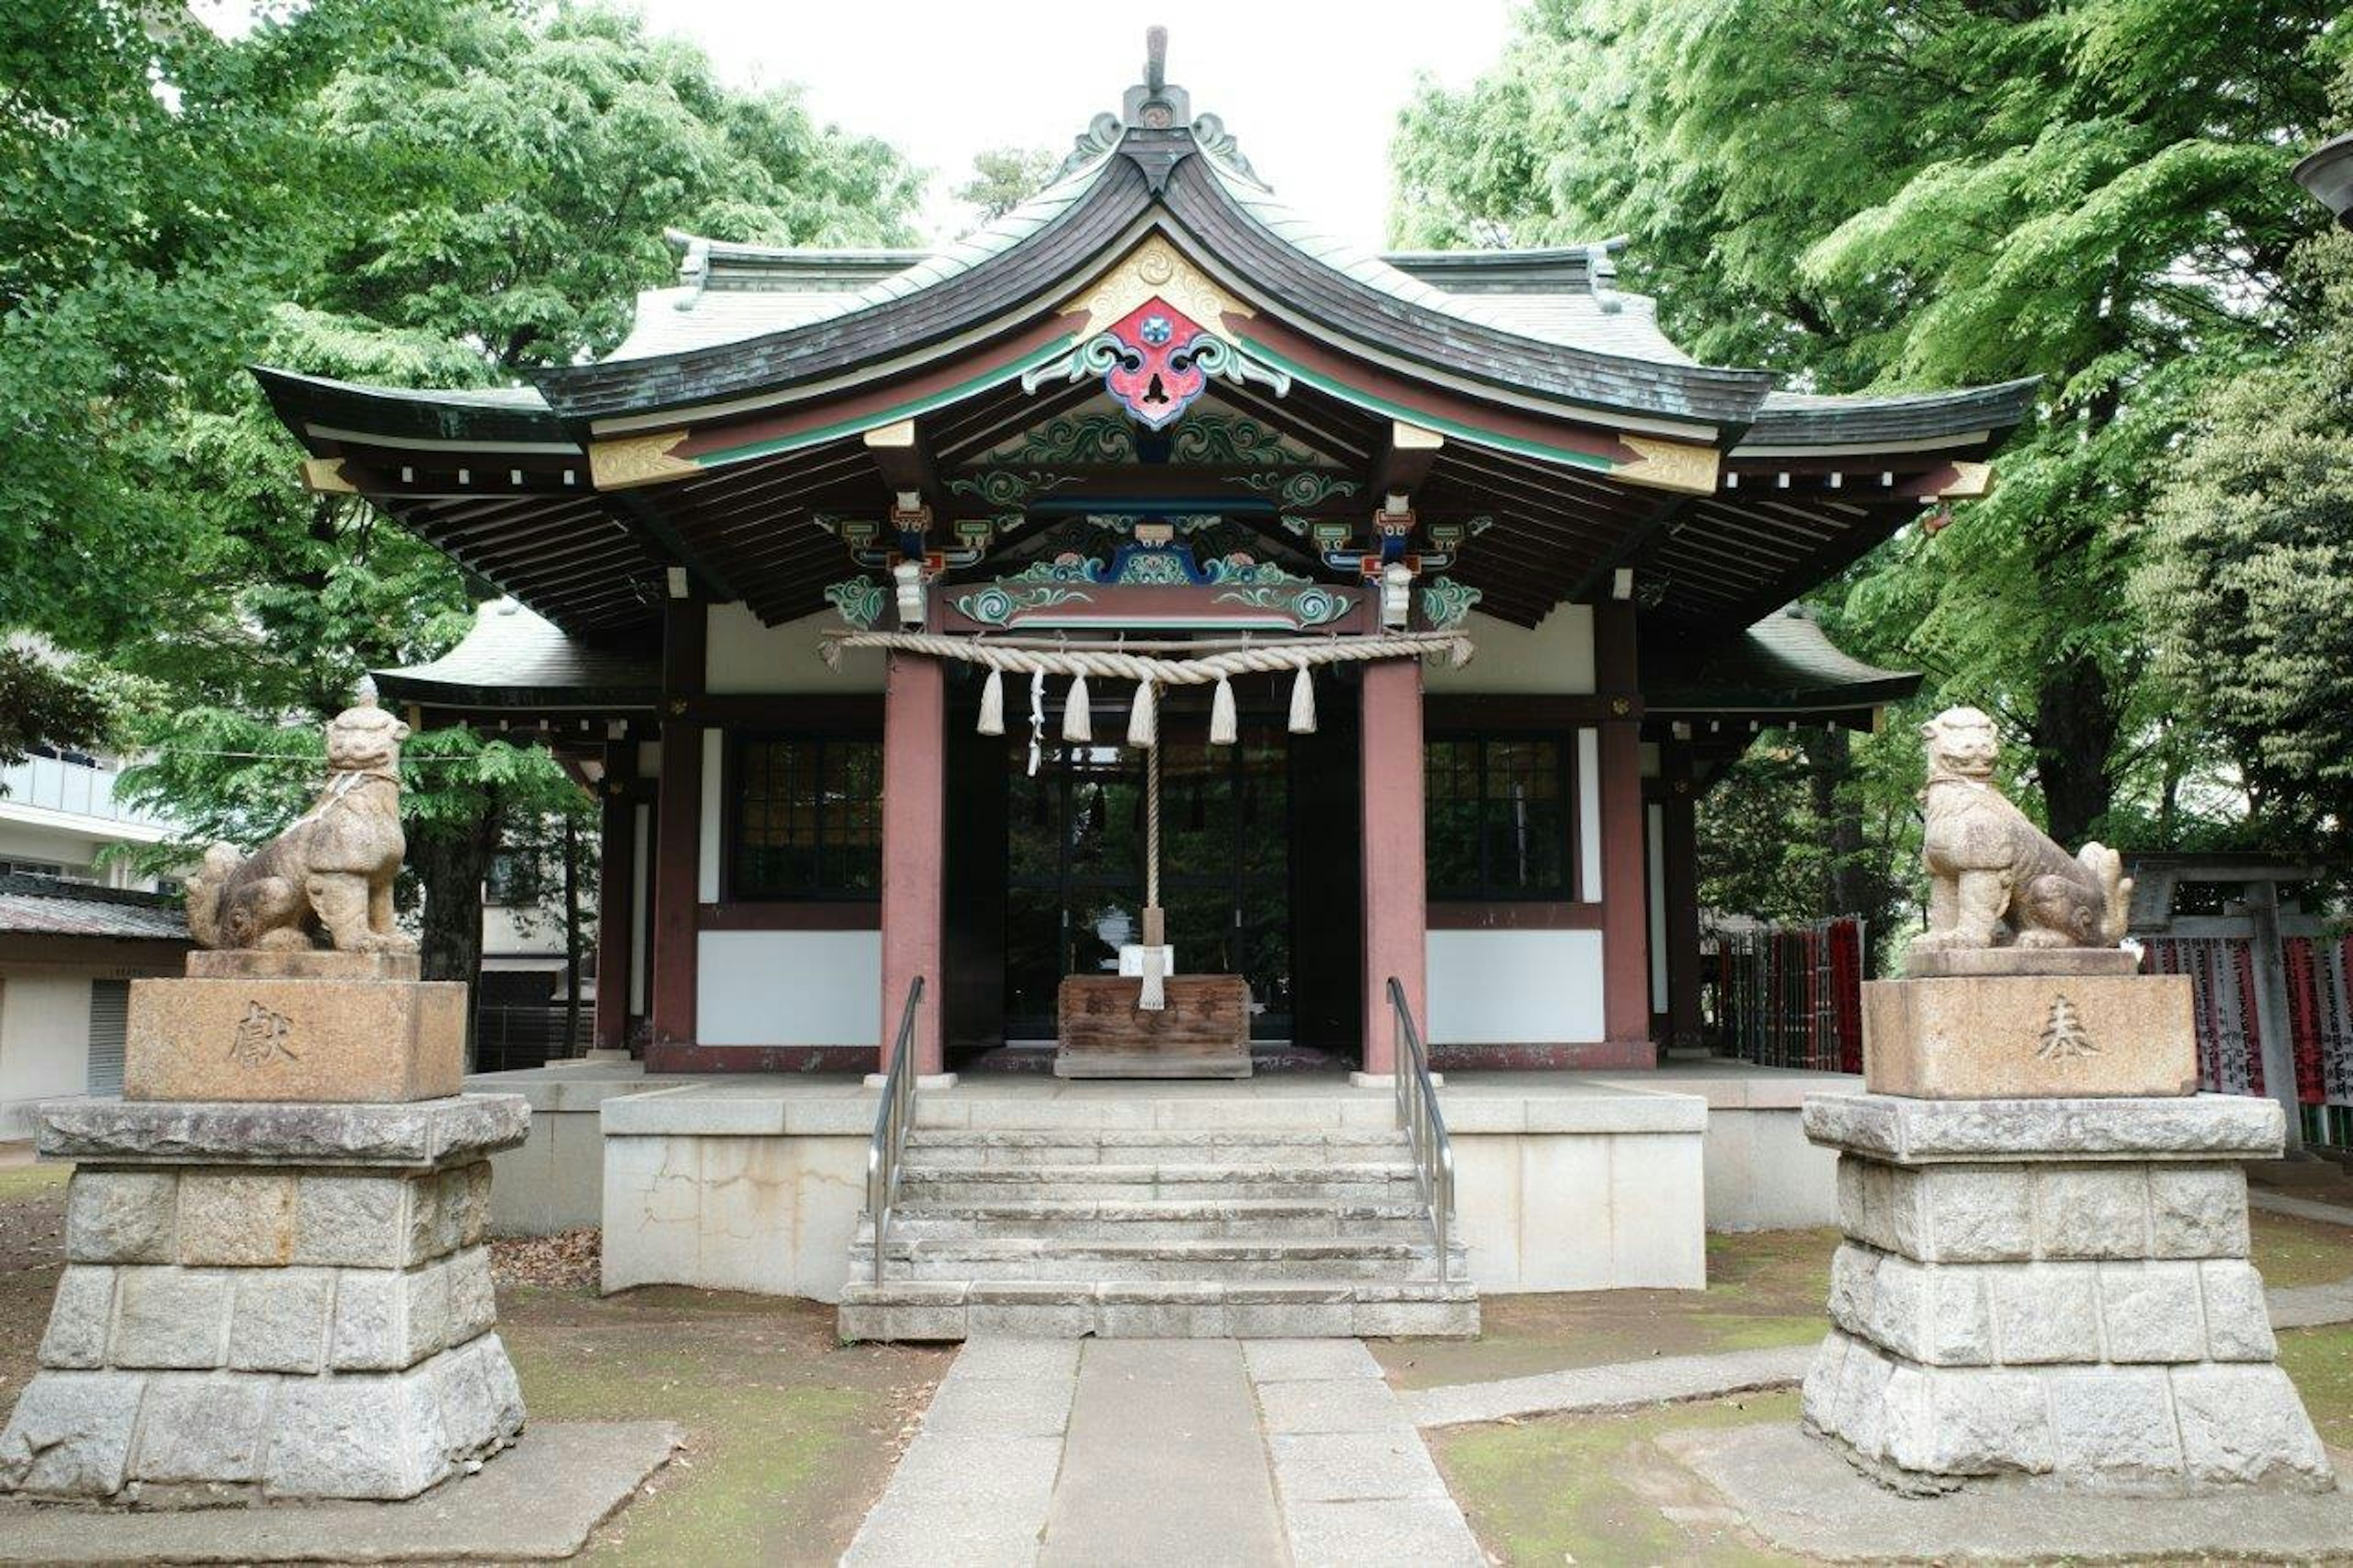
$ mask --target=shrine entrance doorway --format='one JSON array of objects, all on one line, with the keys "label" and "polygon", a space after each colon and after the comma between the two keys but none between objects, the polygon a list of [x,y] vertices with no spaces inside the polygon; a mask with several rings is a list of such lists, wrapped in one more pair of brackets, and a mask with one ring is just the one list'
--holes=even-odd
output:
[{"label": "shrine entrance doorway", "polygon": [[[1360,961],[1354,724],[1324,725],[1342,733],[1288,734],[1279,708],[1242,709],[1236,744],[1209,744],[1207,692],[1166,702],[1162,716],[1162,902],[1179,973],[1239,974],[1249,987],[1252,1044],[1264,1048],[1298,1045],[1346,1062],[1356,1056],[1355,994]],[[1136,942],[1145,896],[1145,752],[1116,743],[1127,718],[1124,701],[1094,709],[1094,742],[1061,742],[1050,723],[1032,774],[1027,726],[1009,721],[1004,739],[976,736],[952,742],[951,817],[971,823],[970,831],[952,831],[947,909],[948,1035],[952,1049],[1050,1047],[1057,1036],[1057,995],[1065,976],[1116,974],[1120,943]]]}]

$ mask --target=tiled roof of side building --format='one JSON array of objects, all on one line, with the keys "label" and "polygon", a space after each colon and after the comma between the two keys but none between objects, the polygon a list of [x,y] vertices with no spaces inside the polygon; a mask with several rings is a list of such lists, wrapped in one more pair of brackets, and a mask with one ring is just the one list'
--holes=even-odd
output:
[{"label": "tiled roof of side building", "polygon": [[605,647],[575,637],[512,599],[497,599],[478,605],[475,625],[457,645],[439,658],[422,665],[373,672],[380,694],[390,702],[456,707],[591,707],[603,710],[654,708],[661,689],[659,654],[649,648]]},{"label": "tiled roof of side building", "polygon": [[1717,645],[1695,660],[1678,657],[1673,647],[1645,647],[1644,710],[1657,716],[1717,712],[1780,712],[1793,715],[1859,710],[1902,700],[1919,689],[1919,673],[1884,669],[1855,658],[1836,645],[1810,613],[1794,605],[1752,625],[1728,642]]},{"label": "tiled roof of side building", "polygon": [[165,895],[69,883],[37,876],[0,875],[0,934],[76,936],[134,940],[189,941],[185,919],[176,902]]}]

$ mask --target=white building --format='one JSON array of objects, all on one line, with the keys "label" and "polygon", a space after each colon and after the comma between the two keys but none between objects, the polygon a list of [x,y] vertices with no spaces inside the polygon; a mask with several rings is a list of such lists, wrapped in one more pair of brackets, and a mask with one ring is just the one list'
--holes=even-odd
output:
[{"label": "white building", "polygon": [[153,878],[100,859],[112,846],[156,844],[169,836],[169,826],[151,814],[115,800],[116,760],[70,752],[35,756],[0,772],[0,1140],[30,1136],[26,1110],[46,1098],[119,1090],[128,984],[133,978],[178,973],[188,944],[185,919]]}]

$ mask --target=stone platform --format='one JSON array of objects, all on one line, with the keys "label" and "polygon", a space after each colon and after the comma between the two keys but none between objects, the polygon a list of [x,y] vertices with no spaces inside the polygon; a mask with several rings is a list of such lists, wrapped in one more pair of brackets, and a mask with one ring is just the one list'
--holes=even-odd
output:
[{"label": "stone platform", "polygon": [[[733,1075],[698,1082],[648,1079],[643,1092],[593,1100],[601,1148],[606,1289],[659,1283],[842,1300],[852,1273],[876,1096],[855,1075]],[[1663,1078],[1656,1090],[1575,1073],[1451,1072],[1440,1094],[1457,1162],[1455,1242],[1468,1247],[1469,1279],[1482,1291],[1704,1287],[1704,1140],[1710,1125],[1708,1100]],[[1130,1195],[1171,1200],[1258,1162],[1261,1182],[1281,1184],[1314,1163],[1318,1147],[1395,1140],[1396,1100],[1389,1087],[1355,1087],[1339,1075],[1263,1075],[1246,1083],[1063,1080],[1045,1075],[972,1074],[917,1095],[917,1142],[964,1143],[969,1159],[1058,1177],[1090,1164]],[[1055,1285],[1183,1283],[1201,1275],[1136,1263]],[[1349,1302],[1375,1302],[1370,1289],[1408,1279],[1404,1260],[1388,1259],[1371,1278],[1350,1280]],[[1184,1163],[1176,1189],[1144,1193],[1161,1169]],[[1340,1284],[1332,1274],[1300,1271],[1283,1285]],[[1216,1221],[1217,1214],[1151,1215],[1174,1226]],[[1115,1190],[1062,1194],[1077,1202],[1117,1200]],[[1333,1311],[1314,1332],[1356,1331]],[[1086,1216],[1110,1226],[1139,1215],[1125,1210]],[[1005,1228],[1014,1215],[976,1213],[965,1217]],[[1036,1237],[1008,1234],[994,1249],[1010,1252]],[[1198,1236],[1177,1245],[1199,1251],[1218,1240]],[[1226,1240],[1249,1246],[1247,1227]],[[1175,1295],[1145,1305],[1179,1307]]]},{"label": "stone platform", "polygon": [[1867,1473],[1899,1490],[1936,1491],[1984,1477],[2025,1477],[2079,1491],[2170,1495],[2213,1488],[2329,1489],[2334,1472],[2292,1385],[2277,1365],[2259,1276],[2249,1262],[2243,1161],[2277,1155],[2284,1115],[2273,1101],[2237,1097],[1936,1100],[1867,1095],[1807,1103],[1807,1135],[1838,1151],[1842,1245],[1833,1263],[1830,1331],[1804,1383],[1803,1420]]},{"label": "stone platform", "polygon": [[1829,1562],[1981,1562],[2147,1563],[2153,1561],[2343,1563],[2353,1534],[2353,1490],[2280,1494],[2213,1491],[2180,1498],[2067,1496],[2061,1507],[2046,1486],[2027,1479],[1990,1481],[1934,1498],[1903,1497],[1862,1477],[1828,1444],[1779,1422],[1666,1434],[1659,1444],[1717,1492],[1746,1530],[1778,1552]]},{"label": "stone platform", "polygon": [[581,1552],[597,1525],[625,1503],[679,1448],[683,1435],[667,1422],[537,1424],[495,1463],[406,1501],[317,1503],[187,1510],[80,1508],[0,1500],[0,1563],[452,1563],[563,1560]]},{"label": "stone platform", "polygon": [[401,1105],[59,1102],[42,1112],[41,1154],[77,1161],[68,1202],[66,1262],[38,1363],[0,1439],[0,1489],[31,1496],[162,1505],[329,1497],[391,1500],[415,1496],[512,1443],[523,1423],[517,1381],[498,1335],[487,1247],[491,1153],[522,1142],[530,1116],[520,1096],[470,1096]]}]

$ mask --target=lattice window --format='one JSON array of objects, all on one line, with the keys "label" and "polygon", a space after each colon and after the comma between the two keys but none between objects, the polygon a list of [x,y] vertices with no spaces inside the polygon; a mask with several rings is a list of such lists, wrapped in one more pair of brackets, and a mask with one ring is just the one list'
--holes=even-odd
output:
[{"label": "lattice window", "polygon": [[1426,867],[1429,895],[1435,899],[1468,900],[1565,900],[1571,896],[1573,810],[1568,745],[1555,734],[1500,733],[1440,736],[1425,745]]},{"label": "lattice window", "polygon": [[736,752],[734,810],[729,844],[729,896],[738,900],[871,899],[879,894],[881,849],[881,743],[872,738],[844,736],[752,736],[739,740]]}]

